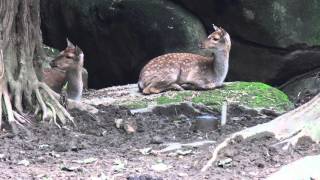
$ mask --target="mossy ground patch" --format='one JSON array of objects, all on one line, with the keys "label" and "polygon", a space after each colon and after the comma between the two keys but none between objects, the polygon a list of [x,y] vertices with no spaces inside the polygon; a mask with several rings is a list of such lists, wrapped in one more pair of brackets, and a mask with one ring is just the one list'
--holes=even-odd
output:
[{"label": "mossy ground patch", "polygon": [[215,109],[219,110],[224,102],[242,105],[250,108],[261,109],[269,109],[274,110],[281,113],[293,108],[293,105],[288,98],[286,94],[279,90],[263,83],[255,82],[233,82],[229,83],[226,83],[223,87],[208,91],[171,91],[155,95],[148,96],[148,99],[144,99],[143,96],[139,99],[122,102],[121,104],[131,109],[145,108],[151,106],[171,104],[176,104],[184,102],[192,102],[198,104],[202,104]]}]

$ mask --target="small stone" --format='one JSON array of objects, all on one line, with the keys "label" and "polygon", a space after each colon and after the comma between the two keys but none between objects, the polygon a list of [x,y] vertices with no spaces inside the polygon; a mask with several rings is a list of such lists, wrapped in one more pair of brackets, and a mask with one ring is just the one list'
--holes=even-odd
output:
[{"label": "small stone", "polygon": [[54,150],[57,152],[67,152],[68,150],[68,145],[66,144],[57,144],[54,146]]},{"label": "small stone", "polygon": [[178,176],[181,177],[187,177],[189,175],[186,173],[178,173]]},{"label": "small stone", "polygon": [[123,127],[128,134],[131,134],[136,132],[137,130],[137,124],[135,119],[128,118],[130,119],[127,119],[124,123]]},{"label": "small stone", "polygon": [[223,168],[231,166],[231,164],[233,160],[230,158],[226,158],[226,159],[218,161],[218,165],[217,163],[218,167],[222,167]]},{"label": "small stone", "polygon": [[5,159],[5,154],[0,154],[0,159]]},{"label": "small stone", "polygon": [[118,129],[122,127],[123,123],[123,119],[116,119],[114,120],[116,127],[117,129],[118,127]]},{"label": "small stone", "polygon": [[43,157],[38,157],[37,159],[37,163],[45,163],[46,161],[47,160]]},{"label": "small stone", "polygon": [[266,166],[261,162],[256,164],[258,168],[264,168]]},{"label": "small stone", "polygon": [[152,137],[152,138],[150,143],[153,144],[163,144],[164,142],[162,137],[160,136],[156,136]]},{"label": "small stone", "polygon": [[165,171],[171,168],[172,167],[163,163],[159,163],[154,165],[153,166],[152,164],[151,169],[157,171],[158,172]]},{"label": "small stone", "polygon": [[31,163],[27,160],[26,159],[19,161],[18,164],[19,165],[29,166],[30,164]]},{"label": "small stone", "polygon": [[148,155],[151,154],[152,150],[152,148],[143,148],[145,149],[140,149],[139,152],[144,155]]}]

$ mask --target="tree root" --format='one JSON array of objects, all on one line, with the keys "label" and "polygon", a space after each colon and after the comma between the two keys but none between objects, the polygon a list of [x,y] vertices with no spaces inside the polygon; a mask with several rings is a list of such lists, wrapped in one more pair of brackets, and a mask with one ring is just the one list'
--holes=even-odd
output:
[{"label": "tree root", "polygon": [[211,158],[201,170],[202,173],[207,170],[216,161],[219,152],[229,144],[236,136],[241,136],[245,139],[247,138],[263,132],[270,132],[274,134],[276,139],[280,140],[280,143],[274,145],[283,145],[284,150],[288,149],[290,146],[294,146],[297,142],[299,138],[304,136],[308,136],[316,142],[320,142],[320,137],[319,133],[320,129],[320,94],[319,94],[307,103],[267,123],[261,124],[235,133],[231,135],[216,147],[212,154]]},{"label": "tree root", "polygon": [[[41,120],[46,121],[52,122],[60,128],[62,127],[58,124],[57,119],[62,123],[60,124],[65,124],[67,120],[70,120],[74,125],[73,118],[67,111],[59,102],[55,97],[56,96],[49,91],[47,85],[41,82],[37,82],[37,85],[33,87],[32,91],[35,96],[35,102],[34,109],[36,113],[42,113]],[[8,89],[6,84],[3,84],[2,89],[0,92],[1,96],[1,100],[3,97],[3,106],[6,111],[6,115],[9,125],[14,129],[14,124],[22,125],[29,122],[25,117],[23,113],[23,107],[21,99],[23,94],[23,90],[16,90],[13,92],[19,94],[11,94],[14,98],[14,106],[12,104],[10,98]],[[2,107],[0,110],[0,115],[2,115]],[[16,111],[13,110],[13,107],[14,107],[18,110]],[[1,127],[1,121],[0,123],[0,129]]]},{"label": "tree root", "polygon": [[[99,110],[91,105],[81,102],[68,99],[68,103],[67,109],[77,109],[81,111],[85,111],[89,113],[94,114],[98,113]],[[53,98],[57,99],[57,103],[59,98],[60,100],[60,98],[59,94],[58,94],[52,90],[46,85],[42,83],[41,86],[42,88],[51,94],[52,98]],[[62,104],[61,106],[63,107]]]},{"label": "tree root", "polygon": [[265,179],[269,180],[290,179],[307,179],[311,180],[313,179],[315,180],[320,178],[319,163],[320,165],[320,155],[314,155],[312,156],[307,156],[288,164],[283,167],[278,171],[270,175]]}]

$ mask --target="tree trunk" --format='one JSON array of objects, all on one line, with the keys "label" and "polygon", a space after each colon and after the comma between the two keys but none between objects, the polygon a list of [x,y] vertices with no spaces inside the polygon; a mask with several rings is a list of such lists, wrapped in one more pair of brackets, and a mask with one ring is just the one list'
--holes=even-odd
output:
[{"label": "tree trunk", "polygon": [[[4,106],[3,110],[7,111],[6,115],[10,123],[18,121],[15,120],[22,120],[21,116],[26,110],[30,111],[41,110],[43,119],[52,118],[55,120],[56,114],[63,123],[66,118],[72,118],[63,107],[62,107],[54,96],[52,91],[44,84],[38,81],[37,75],[40,69],[34,67],[40,67],[39,65],[43,59],[42,42],[40,27],[40,0],[0,0],[0,49],[3,50],[3,61],[0,63],[4,63],[5,77],[1,79],[1,94],[3,98]],[[10,108],[12,103],[13,110]]]}]

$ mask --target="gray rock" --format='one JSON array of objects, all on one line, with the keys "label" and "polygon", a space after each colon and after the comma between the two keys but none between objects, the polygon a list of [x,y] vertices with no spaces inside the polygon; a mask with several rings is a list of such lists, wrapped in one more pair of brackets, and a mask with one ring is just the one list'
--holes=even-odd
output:
[{"label": "gray rock", "polygon": [[260,81],[269,83],[275,85],[279,85],[285,82],[291,78],[314,69],[320,66],[320,48],[312,47],[320,45],[320,23],[319,18],[320,4],[319,0],[302,1],[298,0],[275,0],[261,1],[243,0],[239,1],[227,0],[223,1],[219,0],[203,0],[200,2],[192,0],[173,0],[192,12],[204,22],[209,32],[211,29],[211,22],[223,27],[228,31],[231,36],[233,45],[231,50],[230,65],[228,80],[232,81],[236,80],[247,81]]},{"label": "gray rock", "polygon": [[54,1],[48,0],[42,0],[41,3],[42,30],[45,43],[54,47],[61,49],[65,47],[64,43],[67,36],[73,42],[81,47],[85,54],[85,66],[90,74],[89,79],[89,86],[93,88],[100,88],[116,84],[123,84],[137,81],[140,70],[150,59],[168,52],[192,52],[197,51],[199,42],[206,37],[206,32],[201,22],[190,13],[179,6],[169,1],[163,0],[74,0],[58,0]]}]

